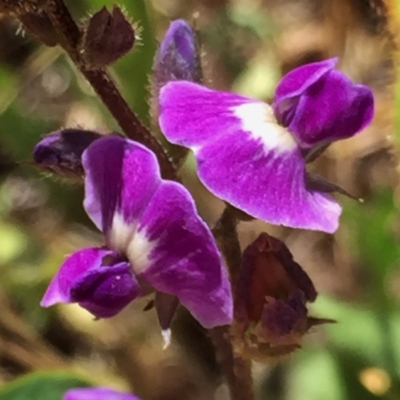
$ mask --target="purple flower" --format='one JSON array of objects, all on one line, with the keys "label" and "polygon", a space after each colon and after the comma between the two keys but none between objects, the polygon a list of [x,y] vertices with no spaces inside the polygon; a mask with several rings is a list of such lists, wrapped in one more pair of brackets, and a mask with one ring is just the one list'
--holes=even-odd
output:
[{"label": "purple flower", "polygon": [[[83,152],[82,161],[85,177],[85,195],[84,206],[91,219],[104,234],[106,245],[102,247],[81,249],[68,257],[50,284],[41,302],[42,306],[47,307],[57,303],[78,303],[97,317],[110,317],[116,314],[131,301],[155,290],[159,294],[167,294],[157,299],[168,299],[169,295],[176,296],[201,324],[207,328],[217,325],[229,324],[232,317],[232,301],[229,281],[219,253],[209,229],[197,214],[193,200],[187,190],[178,183],[161,179],[159,168],[154,154],[141,145],[118,136],[108,136],[96,140]],[[168,304],[163,308],[170,309]]]},{"label": "purple flower", "polygon": [[113,389],[101,387],[97,387],[95,388],[76,388],[68,390],[63,396],[63,400],[140,400],[139,398],[129,393],[117,391]]},{"label": "purple flower", "polygon": [[313,159],[333,141],[350,137],[369,124],[373,116],[374,105],[372,91],[366,86],[354,84],[342,73],[334,69],[337,58],[301,66],[287,74],[277,86],[272,107],[263,102],[236,94],[217,91],[186,81],[169,82],[160,91],[160,127],[169,141],[193,149],[198,163],[198,173],[201,180],[212,193],[254,217],[276,224],[298,228],[311,229],[333,232],[337,229],[341,209],[338,203],[321,188],[309,185],[306,170],[306,161]]}]

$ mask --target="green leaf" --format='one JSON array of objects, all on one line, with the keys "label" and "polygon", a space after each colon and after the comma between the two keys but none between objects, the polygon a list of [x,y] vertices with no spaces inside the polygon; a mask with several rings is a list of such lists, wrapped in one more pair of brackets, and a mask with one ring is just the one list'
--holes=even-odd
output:
[{"label": "green leaf", "polygon": [[0,392],[0,400],[62,400],[63,394],[69,389],[77,387],[87,387],[91,385],[88,382],[77,376],[69,372],[49,372],[41,371],[25,376],[3,386]]}]

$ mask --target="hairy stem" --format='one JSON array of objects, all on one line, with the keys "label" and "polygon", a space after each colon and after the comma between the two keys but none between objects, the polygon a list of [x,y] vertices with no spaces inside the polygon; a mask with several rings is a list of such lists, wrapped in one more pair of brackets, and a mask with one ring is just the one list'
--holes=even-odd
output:
[{"label": "hairy stem", "polygon": [[60,44],[69,55],[77,67],[92,86],[110,112],[123,130],[126,136],[144,145],[154,152],[157,156],[163,177],[167,179],[177,179],[176,171],[174,166],[161,144],[159,142],[140,121],[136,115],[130,108],[121,94],[112,78],[104,68],[94,69],[88,67],[82,57],[79,51],[79,42],[81,38],[81,32],[62,0],[47,0],[44,9],[52,22],[54,27],[60,36]]},{"label": "hairy stem", "polygon": [[[217,355],[225,373],[232,400],[254,400],[253,382],[251,368],[251,360],[243,358],[235,349],[230,332],[230,326],[223,326],[211,329],[211,337],[217,350]],[[214,235],[225,258],[231,277],[231,282],[234,282],[241,266],[241,251],[236,229],[237,221],[232,208],[228,204],[213,231]]]}]

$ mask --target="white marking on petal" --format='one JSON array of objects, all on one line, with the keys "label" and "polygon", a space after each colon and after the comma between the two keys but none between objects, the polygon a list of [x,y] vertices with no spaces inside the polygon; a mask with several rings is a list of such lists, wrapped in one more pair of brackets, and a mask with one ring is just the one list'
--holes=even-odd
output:
[{"label": "white marking on petal", "polygon": [[133,270],[137,274],[143,273],[150,263],[150,255],[153,251],[157,245],[157,241],[151,241],[147,238],[145,229],[140,229],[142,230],[136,232],[133,238],[129,243],[126,252],[128,258],[132,265]]},{"label": "white marking on petal", "polygon": [[277,123],[272,109],[268,104],[260,102],[242,104],[233,108],[234,115],[242,121],[242,129],[245,131],[250,132],[254,139],[261,139],[267,151],[273,149],[279,152],[287,152],[292,150],[297,147],[296,142],[291,134],[284,128]]},{"label": "white marking on petal", "polygon": [[113,249],[126,255],[132,265],[133,271],[137,274],[143,273],[150,263],[150,255],[156,246],[158,242],[148,240],[145,229],[138,230],[138,222],[134,221],[131,223],[126,223],[122,215],[115,213],[113,219],[112,227],[110,231],[109,246]]},{"label": "white marking on petal", "polygon": [[125,253],[129,243],[134,235],[137,229],[138,222],[134,221],[131,223],[127,224],[124,219],[122,215],[117,212],[113,215],[113,219],[110,231],[109,242],[109,246],[114,250],[118,252]]}]

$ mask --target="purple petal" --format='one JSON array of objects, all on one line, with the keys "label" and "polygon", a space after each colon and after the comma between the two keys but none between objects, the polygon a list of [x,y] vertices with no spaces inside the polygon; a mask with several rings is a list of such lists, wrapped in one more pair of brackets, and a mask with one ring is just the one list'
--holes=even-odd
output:
[{"label": "purple petal", "polygon": [[143,212],[161,181],[157,160],[153,153],[143,146],[132,141],[116,136],[108,136],[94,142],[83,154],[83,164],[86,176],[85,181],[85,198],[84,205],[88,214],[97,226],[103,230],[110,245],[113,249],[123,251]]},{"label": "purple petal", "polygon": [[187,82],[170,82],[162,89],[160,99],[161,104],[160,125],[167,138],[174,143],[184,145],[194,150],[198,164],[198,173],[201,180],[212,193],[256,218],[272,223],[298,228],[311,229],[333,232],[337,229],[339,216],[341,211],[340,206],[328,195],[306,189],[305,164],[298,147],[291,135],[283,128],[277,125],[269,105],[239,95],[215,91]]},{"label": "purple petal", "polygon": [[133,300],[140,295],[141,290],[139,284],[131,271],[130,264],[126,262],[122,262],[117,264],[106,266],[102,265],[100,268],[92,269],[89,271],[72,285],[70,291],[72,302],[76,302],[97,317],[102,318],[106,318],[111,317],[117,314]]},{"label": "purple petal", "polygon": [[139,398],[129,393],[117,391],[113,389],[102,387],[95,388],[81,388],[71,389],[66,392],[63,397],[63,400],[140,400]]},{"label": "purple petal", "polygon": [[160,93],[160,117],[159,121],[161,129],[164,134],[170,142],[188,147],[192,147],[202,145],[223,135],[232,135],[240,128],[241,122],[234,114],[233,109],[238,106],[245,104],[264,104],[253,99],[227,92],[218,92],[197,84],[185,81],[175,81],[169,83],[163,87]]},{"label": "purple petal", "polygon": [[204,327],[208,328],[218,325],[229,324],[232,319],[232,298],[229,280],[220,255],[210,231],[197,214],[193,200],[187,190],[178,183],[164,181],[155,194],[143,215],[139,228],[129,249],[128,256],[135,273],[159,291],[176,296],[181,302]]},{"label": "purple petal", "polygon": [[292,99],[301,96],[302,94],[326,74],[333,70],[339,60],[337,58],[333,58],[322,61],[306,64],[292,70],[282,77],[275,90],[274,103],[274,111],[279,121],[285,126],[290,125],[290,117],[292,117],[285,107],[285,100]]},{"label": "purple petal", "polygon": [[361,130],[371,122],[374,111],[374,103],[372,91],[366,86],[352,83],[342,72],[334,69],[337,59],[332,59],[320,62],[308,64],[295,69],[282,78],[276,89],[273,107],[276,115],[280,123],[288,128],[290,132],[296,136],[301,147],[309,148],[318,144],[322,145],[333,141],[347,138],[352,136]]},{"label": "purple petal", "polygon": [[140,286],[132,274],[129,263],[121,261],[117,254],[109,250],[98,248],[87,248],[76,252],[67,258],[51,282],[41,302],[42,307],[48,307],[57,303],[78,303],[97,317],[110,317],[116,314],[140,294]]},{"label": "purple petal", "polygon": [[41,302],[42,307],[48,307],[58,303],[67,303],[71,302],[70,293],[70,288],[77,277],[86,273],[92,266],[97,264],[100,265],[106,256],[112,256],[113,252],[107,249],[95,248],[84,248],[70,255],[64,262],[57,273],[52,280]]}]

